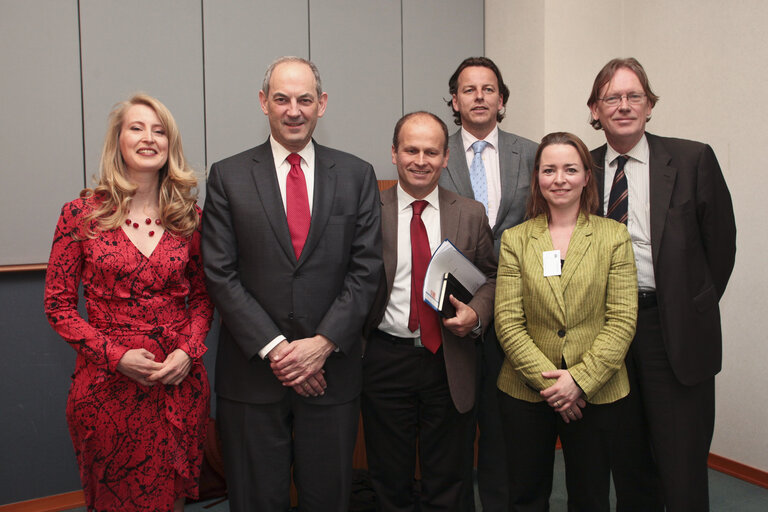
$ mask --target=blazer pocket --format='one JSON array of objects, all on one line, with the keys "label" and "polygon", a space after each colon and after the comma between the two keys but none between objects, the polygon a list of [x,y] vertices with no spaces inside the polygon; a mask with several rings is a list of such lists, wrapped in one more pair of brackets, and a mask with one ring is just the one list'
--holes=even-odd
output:
[{"label": "blazer pocket", "polygon": [[699,313],[705,313],[711,309],[716,308],[718,303],[717,295],[713,286],[709,286],[693,298],[693,303]]}]

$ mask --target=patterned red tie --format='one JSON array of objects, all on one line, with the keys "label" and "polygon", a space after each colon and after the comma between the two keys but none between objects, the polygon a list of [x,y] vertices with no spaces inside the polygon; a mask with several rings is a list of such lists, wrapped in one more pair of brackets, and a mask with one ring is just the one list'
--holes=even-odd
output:
[{"label": "patterned red tie", "polygon": [[437,313],[426,304],[423,299],[423,284],[425,275],[431,256],[428,237],[421,215],[428,203],[422,200],[412,202],[413,215],[411,220],[410,229],[412,252],[411,291],[410,313],[408,327],[412,333],[420,326],[422,345],[433,353],[437,353],[442,341]]},{"label": "patterned red tie", "polygon": [[305,243],[310,226],[311,214],[310,214],[307,190],[305,176],[300,166],[301,158],[298,154],[292,153],[286,158],[290,165],[290,170],[287,176],[286,187],[286,206],[287,220],[292,243],[297,261],[299,259]]}]

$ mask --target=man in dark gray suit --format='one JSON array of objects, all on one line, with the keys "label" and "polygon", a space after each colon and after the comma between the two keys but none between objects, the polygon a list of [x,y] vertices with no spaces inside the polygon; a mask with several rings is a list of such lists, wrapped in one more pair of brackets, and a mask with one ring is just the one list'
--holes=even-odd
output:
[{"label": "man in dark gray suit", "polygon": [[323,512],[347,510],[350,495],[352,457],[358,424],[361,383],[361,331],[379,282],[381,268],[380,204],[376,179],[371,165],[353,156],[316,144],[311,138],[316,122],[324,113],[327,101],[316,66],[302,58],[280,58],[268,68],[259,97],[263,112],[268,116],[271,134],[266,143],[214,164],[210,171],[203,220],[203,250],[209,292],[222,318],[216,367],[217,416],[222,437],[231,511],[285,511],[288,507],[292,461],[301,510]]},{"label": "man in dark gray suit", "polygon": [[[498,68],[490,59],[483,57],[469,57],[462,62],[449,80],[450,99],[447,104],[452,108],[456,124],[462,127],[449,138],[450,159],[440,178],[439,185],[463,196],[480,201],[485,206],[494,238],[494,248],[497,256],[503,231],[522,222],[529,193],[533,164],[537,144],[520,136],[500,130],[497,125],[504,117],[506,104],[510,94]],[[499,346],[492,322],[485,334],[483,343],[478,345],[480,352],[479,356],[477,416],[479,426],[477,478],[483,512],[505,511],[508,505],[507,478],[504,443],[498,409],[496,382],[504,356]]]},{"label": "man in dark gray suit", "polygon": [[[707,462],[715,421],[715,396],[714,377],[721,369],[722,345],[719,304],[734,265],[736,229],[730,194],[712,147],[695,141],[655,136],[644,131],[658,98],[652,91],[645,70],[635,58],[610,60],[597,75],[588,102],[593,128],[604,130],[607,144],[592,151],[603,214],[626,224],[632,239],[638,273],[639,303],[637,330],[626,359],[631,388],[614,448],[613,476],[617,488],[617,510],[660,511],[705,511],[709,510]],[[658,491],[656,468],[661,482],[661,496]]]}]

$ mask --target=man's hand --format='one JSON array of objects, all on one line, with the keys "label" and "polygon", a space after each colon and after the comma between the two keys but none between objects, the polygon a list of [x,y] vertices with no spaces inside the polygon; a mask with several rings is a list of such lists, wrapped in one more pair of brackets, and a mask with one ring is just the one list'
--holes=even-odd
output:
[{"label": "man's hand", "polygon": [[324,370],[321,369],[318,373],[311,375],[302,383],[292,386],[294,391],[301,396],[306,397],[315,397],[324,395],[325,390],[327,386],[324,376]]},{"label": "man's hand", "polygon": [[456,316],[448,319],[443,319],[443,324],[450,332],[459,337],[463,337],[469,334],[478,323],[478,317],[476,312],[469,306],[458,300],[451,294],[449,297],[450,302],[456,310]]},{"label": "man's hand", "polygon": [[328,356],[337,348],[329,339],[322,335],[315,335],[315,337],[299,339],[292,342],[282,341],[268,353],[271,368],[276,377],[286,386],[295,386],[304,382],[310,377],[318,373],[322,368]]}]

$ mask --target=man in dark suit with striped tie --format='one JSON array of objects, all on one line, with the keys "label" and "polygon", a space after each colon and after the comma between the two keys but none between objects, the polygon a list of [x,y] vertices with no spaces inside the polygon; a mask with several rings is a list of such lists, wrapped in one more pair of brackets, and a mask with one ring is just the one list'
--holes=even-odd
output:
[{"label": "man in dark suit with striped tie", "polygon": [[627,357],[631,392],[615,444],[613,471],[619,511],[645,511],[692,512],[709,510],[707,462],[715,421],[715,397],[714,376],[721,370],[722,346],[719,304],[734,265],[736,228],[730,195],[712,147],[698,142],[656,136],[644,131],[658,98],[652,91],[644,69],[635,58],[610,60],[597,75],[588,101],[594,129],[603,129],[608,143],[592,151],[603,214],[627,224],[633,243],[638,274],[639,304],[637,331]]}]

